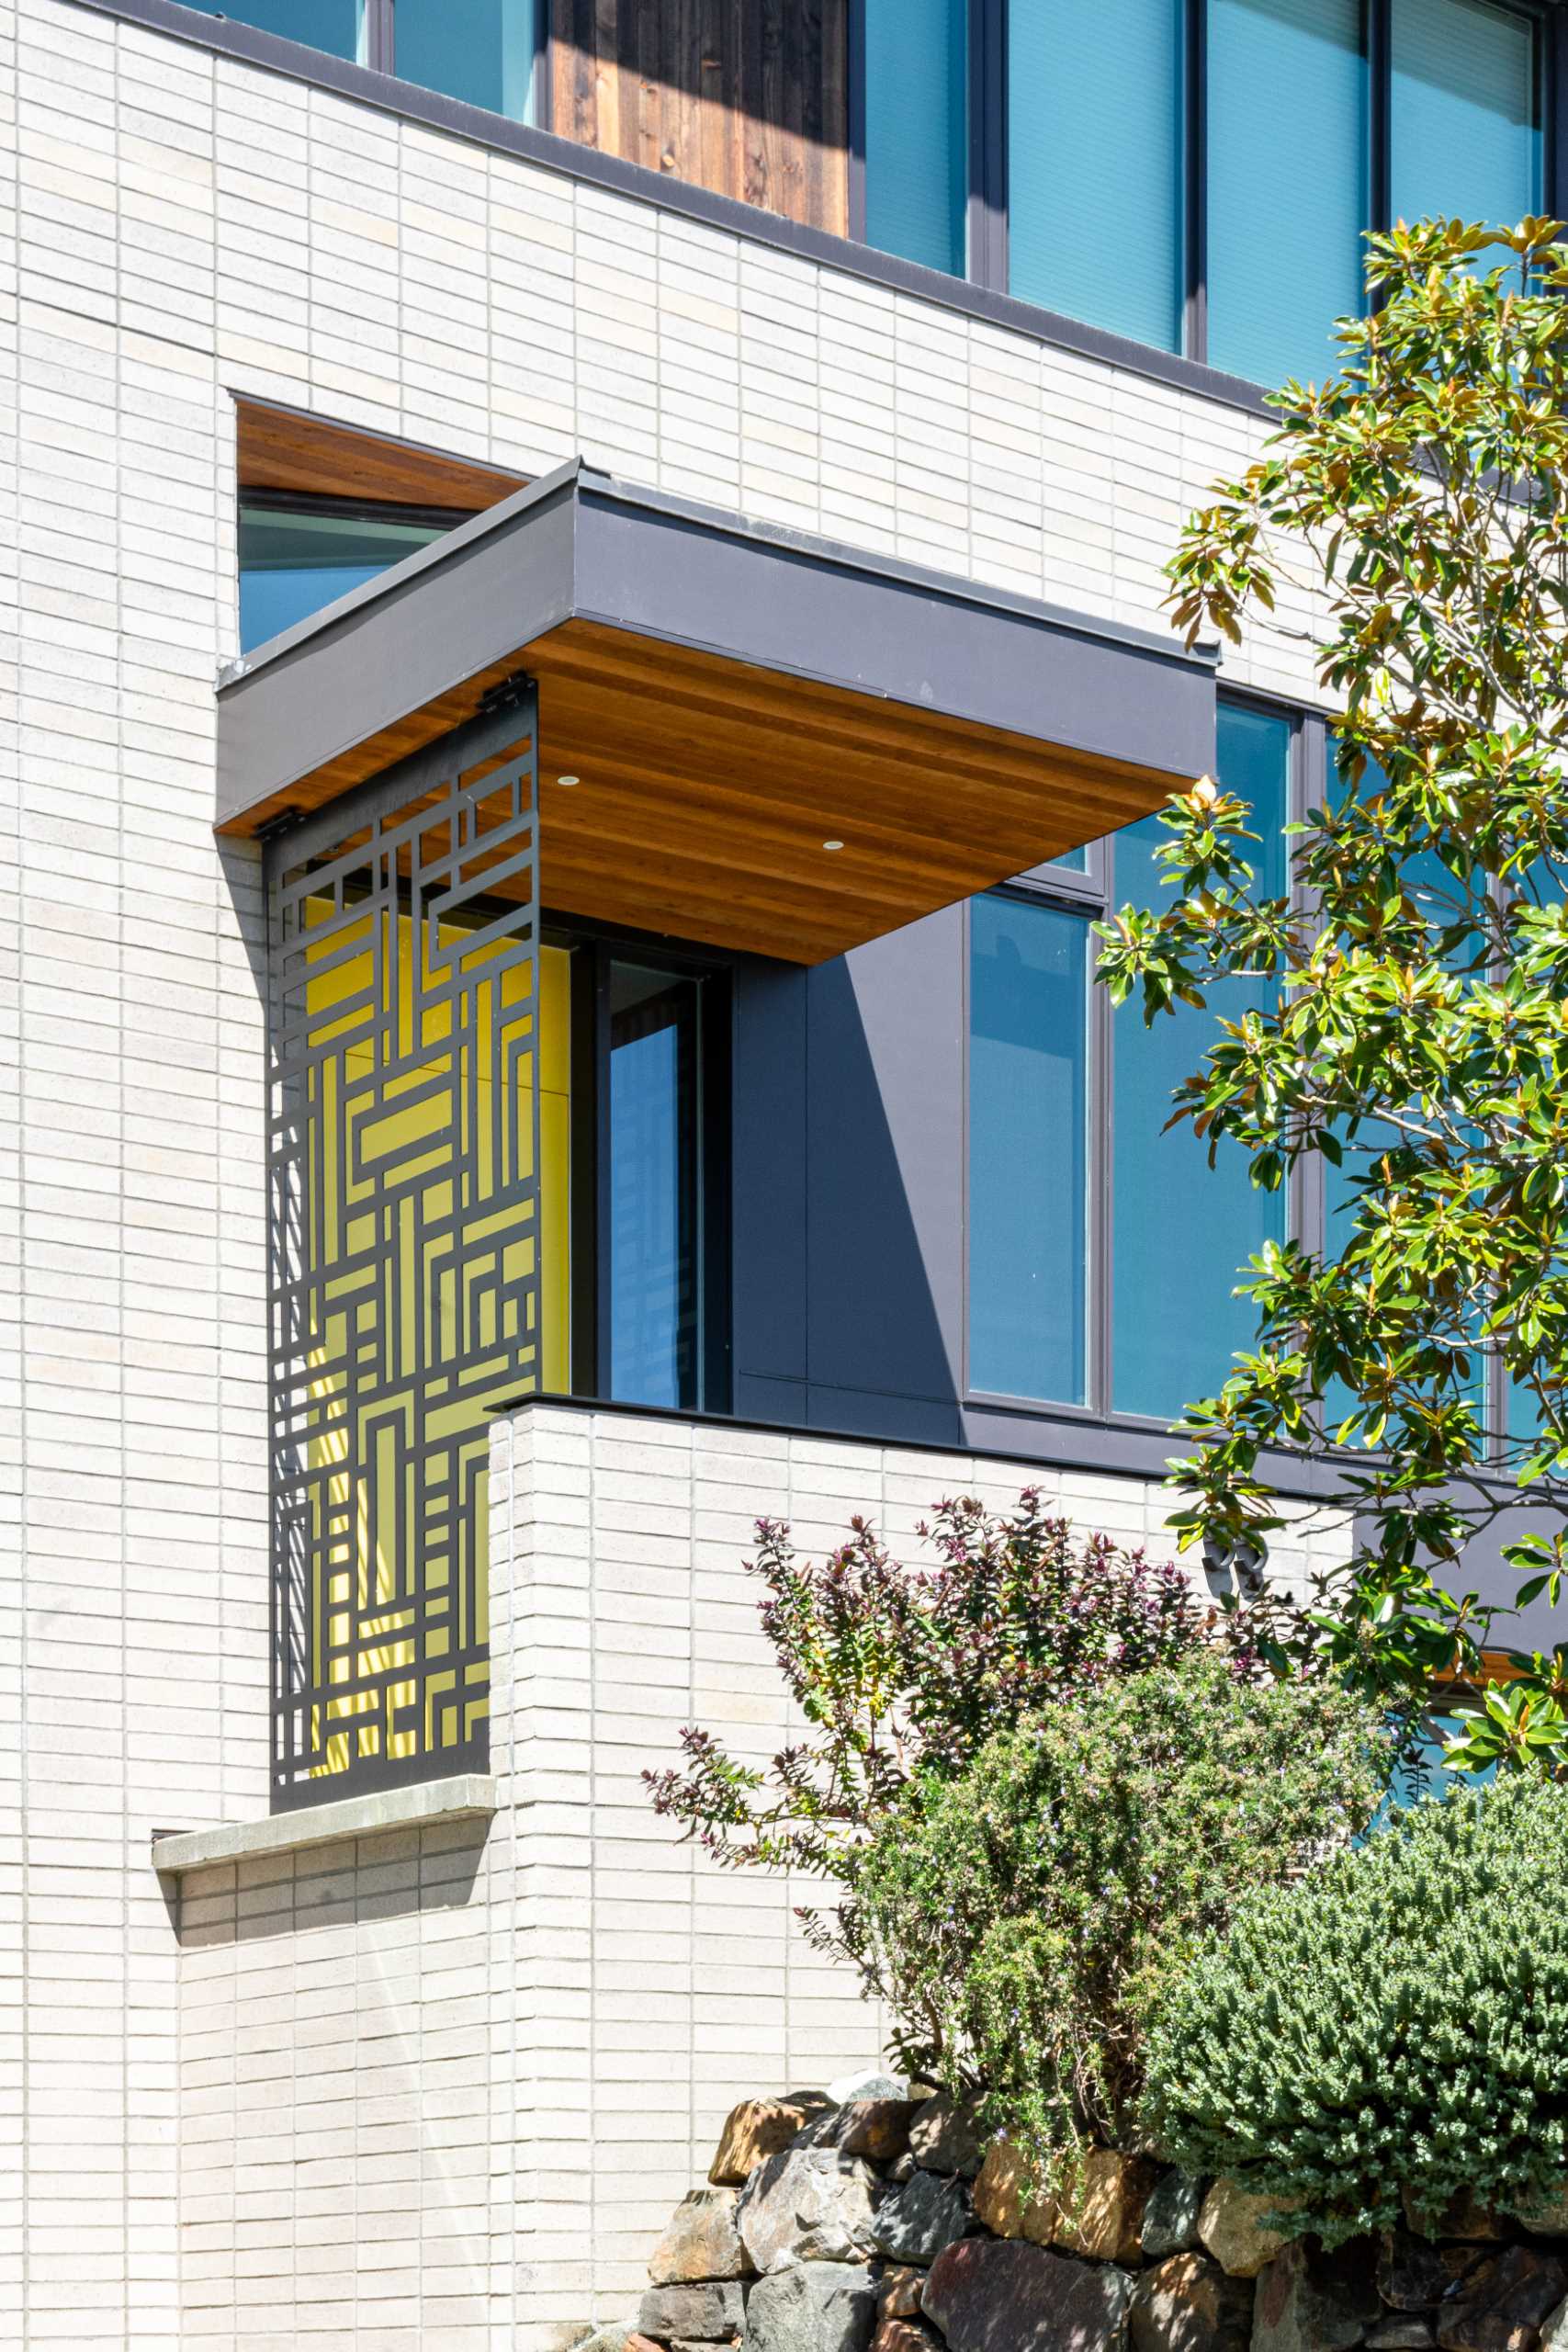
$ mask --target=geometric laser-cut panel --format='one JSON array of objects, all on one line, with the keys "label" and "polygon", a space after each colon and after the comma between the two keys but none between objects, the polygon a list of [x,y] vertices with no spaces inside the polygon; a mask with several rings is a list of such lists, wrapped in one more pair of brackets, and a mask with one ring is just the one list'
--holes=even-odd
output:
[{"label": "geometric laser-cut panel", "polygon": [[540,1366],[539,994],[536,703],[527,687],[505,709],[489,713],[269,842],[269,1316],[271,1340],[273,1803],[276,1810],[483,1765],[488,1753],[487,1431],[495,1402],[538,1385]]}]

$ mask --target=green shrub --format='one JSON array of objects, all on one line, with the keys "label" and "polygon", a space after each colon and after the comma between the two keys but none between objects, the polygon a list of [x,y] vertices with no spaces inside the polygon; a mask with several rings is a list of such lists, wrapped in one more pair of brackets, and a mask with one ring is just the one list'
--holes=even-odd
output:
[{"label": "green shrub", "polygon": [[1223,1639],[1242,1672],[1254,1667],[1246,1610],[1225,1615],[1200,1602],[1183,1573],[1093,1533],[1080,1538],[1029,1488],[1007,1515],[968,1498],[944,1500],[919,1532],[931,1555],[930,1565],[909,1566],[892,1556],[868,1521],[853,1519],[849,1539],[818,1564],[799,1558],[784,1523],[759,1521],[757,1557],[747,1565],[761,1585],[760,1623],[803,1721],[800,1735],[765,1767],[736,1756],[699,1726],[682,1732],[682,1765],[643,1775],[656,1810],[727,1866],[792,1871],[829,1881],[840,1897],[829,1909],[800,1914],[817,1945],[852,1961],[870,1993],[886,1991],[862,1934],[855,1893],[862,1852],[880,1824],[905,1804],[913,1774],[935,1783],[963,1770],[987,1739],[1050,1701],[1078,1696]]},{"label": "green shrub", "polygon": [[953,2090],[985,2086],[991,2120],[1026,2149],[1044,2188],[1063,2184],[1088,2138],[1129,2145],[1143,2075],[1142,2014],[1163,1973],[1226,1917],[1244,1889],[1289,1875],[1326,1845],[1359,1831],[1375,1811],[1388,1761],[1375,1716],[1337,1685],[1252,1683],[1213,1653],[1200,1653],[1047,1708],[988,1743],[961,1776],[946,1783],[920,1781],[862,1855],[857,1884],[864,1925],[900,2022],[896,2041],[915,2071],[935,2073]]},{"label": "green shrub", "polygon": [[1330,2243],[1398,2220],[1402,2185],[1431,2211],[1465,2188],[1506,2207],[1527,2204],[1568,2168],[1568,1792],[1521,1776],[1417,1806],[1360,1849],[1335,1858],[1299,1884],[1260,1894],[1167,1985],[1151,2021],[1144,2122],[1163,2154],[1197,2172],[1226,2172],[1255,2190],[1309,2212]]}]

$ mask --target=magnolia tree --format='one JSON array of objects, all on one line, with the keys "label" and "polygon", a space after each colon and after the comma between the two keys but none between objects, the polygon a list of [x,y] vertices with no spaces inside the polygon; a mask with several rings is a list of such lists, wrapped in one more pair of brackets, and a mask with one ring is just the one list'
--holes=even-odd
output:
[{"label": "magnolia tree", "polygon": [[[1325,1162],[1338,1207],[1322,1251],[1295,1241],[1269,1247],[1249,1270],[1258,1335],[1219,1394],[1188,1408],[1181,1536],[1261,1550],[1283,1522],[1272,1464],[1327,1453],[1350,1556],[1277,1632],[1280,1658],[1325,1656],[1372,1692],[1416,1707],[1451,1673],[1473,1685],[1454,1760],[1568,1760],[1568,1649],[1510,1656],[1515,1675],[1482,1688],[1482,1656],[1505,1645],[1513,1615],[1478,1603],[1464,1566],[1477,1543],[1502,1544],[1524,1606],[1557,1595],[1568,1554],[1568,248],[1561,223],[1532,219],[1507,232],[1435,220],[1370,241],[1371,316],[1342,324],[1339,379],[1275,397],[1283,423],[1258,462],[1190,518],[1171,571],[1175,616],[1189,637],[1280,628],[1281,610],[1327,606],[1314,639],[1321,679],[1337,699],[1337,779],[1293,838],[1288,895],[1260,888],[1247,806],[1207,779],[1170,804],[1163,861],[1175,896],[1160,911],[1123,910],[1105,931],[1100,970],[1118,1001],[1138,992],[1150,1022],[1243,973],[1273,980],[1263,1007],[1227,1022],[1176,1106],[1210,1149],[1241,1147],[1258,1186],[1278,1190],[1304,1162]],[[1534,1532],[1508,1543],[1505,1516],[1524,1508]]]}]

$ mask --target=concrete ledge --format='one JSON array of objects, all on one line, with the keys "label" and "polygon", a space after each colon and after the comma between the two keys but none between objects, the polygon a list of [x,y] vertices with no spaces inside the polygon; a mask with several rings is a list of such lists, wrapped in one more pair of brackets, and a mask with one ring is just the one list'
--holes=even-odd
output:
[{"label": "concrete ledge", "polygon": [[243,1823],[154,1838],[152,1849],[152,1865],[159,1873],[173,1874],[260,1855],[285,1853],[404,1827],[491,1817],[497,1809],[497,1782],[491,1775],[463,1774],[428,1782],[379,1792]]}]

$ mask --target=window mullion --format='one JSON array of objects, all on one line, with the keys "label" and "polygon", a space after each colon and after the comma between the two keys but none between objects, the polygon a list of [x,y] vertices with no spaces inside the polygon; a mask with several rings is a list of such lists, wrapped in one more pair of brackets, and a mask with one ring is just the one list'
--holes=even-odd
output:
[{"label": "window mullion", "polygon": [[[1109,994],[1097,980],[1098,946],[1091,930],[1088,978],[1090,995],[1089,1135],[1088,1169],[1090,1211],[1085,1242],[1088,1257],[1086,1289],[1089,1306],[1089,1337],[1087,1391],[1092,1408],[1101,1419],[1110,1416],[1113,1401],[1113,1261],[1115,1155],[1112,1060],[1114,1035]],[[1114,908],[1115,854],[1113,836],[1098,844],[1107,911]]]},{"label": "window mullion", "polygon": [[1200,362],[1207,358],[1207,105],[1206,101],[1207,0],[1186,0],[1185,38],[1184,170],[1186,281],[1184,338],[1186,356]]},{"label": "window mullion", "polygon": [[1392,138],[1392,34],[1391,0],[1365,0],[1368,90],[1370,112],[1368,159],[1368,204],[1371,228],[1381,232],[1392,225],[1391,164]]},{"label": "window mullion", "polygon": [[968,0],[969,123],[968,201],[968,275],[973,281],[998,292],[1008,290],[1007,58],[1006,0]]},{"label": "window mullion", "polygon": [[364,13],[363,48],[365,62],[370,69],[389,74],[395,72],[395,49],[393,17],[394,0],[363,0]]}]

